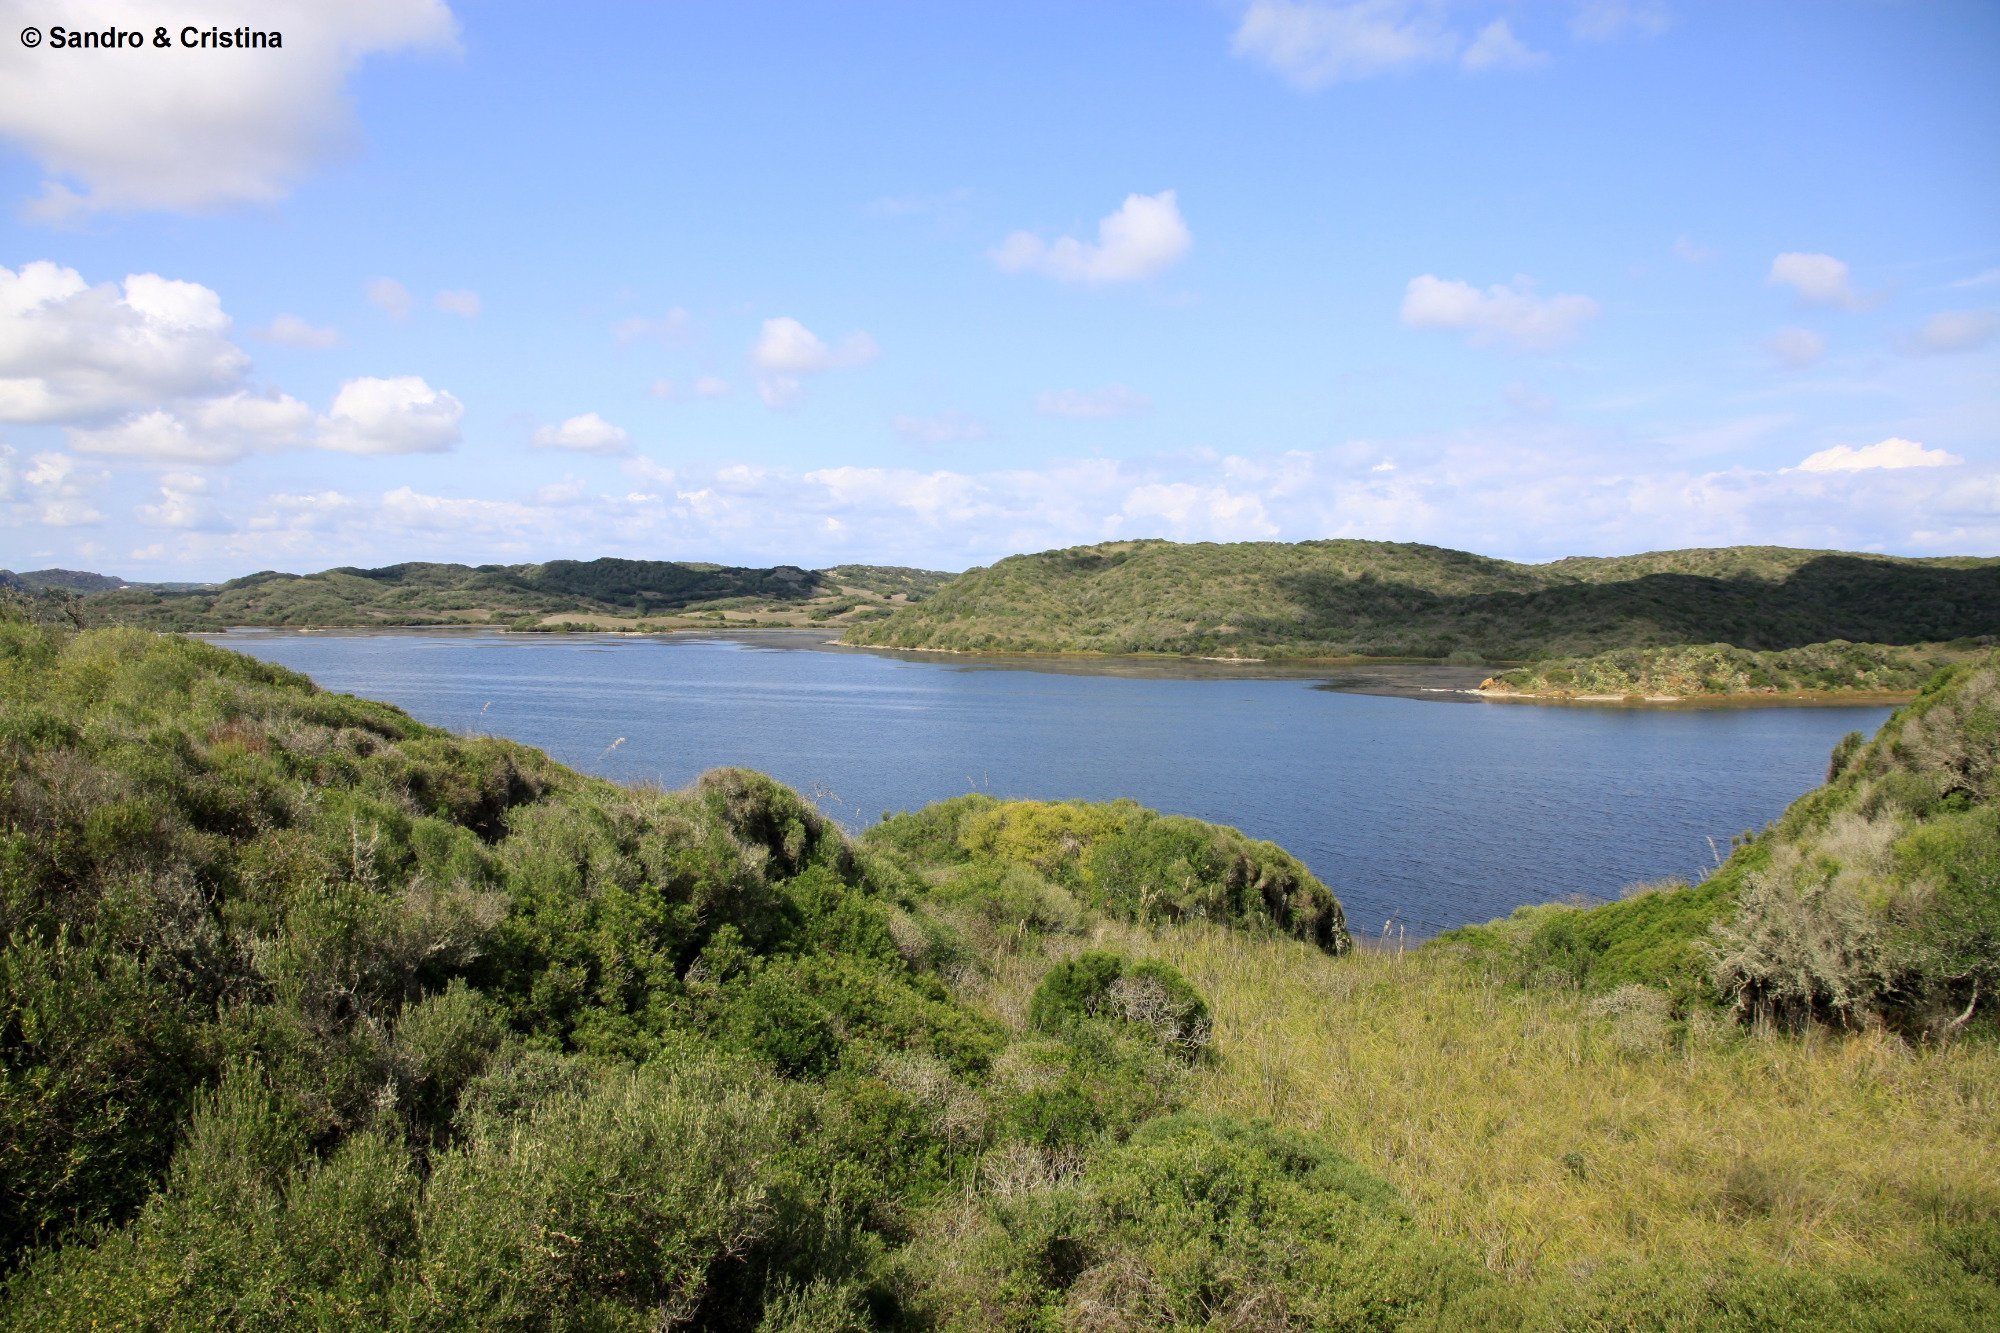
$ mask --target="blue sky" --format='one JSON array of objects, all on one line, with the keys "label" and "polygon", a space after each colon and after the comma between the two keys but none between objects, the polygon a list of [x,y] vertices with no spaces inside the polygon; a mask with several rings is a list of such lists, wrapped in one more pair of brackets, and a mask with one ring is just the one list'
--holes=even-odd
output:
[{"label": "blue sky", "polygon": [[[1706,4],[1653,0],[867,5],[224,2],[200,6],[3,0],[0,49],[0,566],[83,566],[146,580],[411,560],[517,561],[601,555],[820,565],[852,560],[958,569],[1018,551],[1122,537],[1418,540],[1522,559],[1750,542],[1930,554],[2000,554],[2000,7],[1943,0]],[[282,31],[282,50],[155,49],[150,35],[188,23]],[[142,30],[143,51],[26,47],[15,35],[25,27]]]}]

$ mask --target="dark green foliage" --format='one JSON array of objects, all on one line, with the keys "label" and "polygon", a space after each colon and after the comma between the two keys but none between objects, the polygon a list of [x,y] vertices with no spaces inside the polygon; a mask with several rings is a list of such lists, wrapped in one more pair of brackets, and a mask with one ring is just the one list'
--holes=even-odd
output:
[{"label": "dark green foliage", "polygon": [[1136,1330],[1219,1327],[1390,1328],[1418,1319],[1431,1326],[1459,1300],[1491,1283],[1475,1267],[1422,1237],[1392,1188],[1317,1140],[1237,1120],[1174,1115],[1147,1122],[1123,1145],[1099,1153],[1076,1181],[992,1202],[962,1245],[960,1279],[930,1295],[932,1317],[953,1328],[1101,1327]]},{"label": "dark green foliage", "polygon": [[1332,540],[1291,544],[1131,541],[1017,556],[959,576],[922,604],[847,630],[846,641],[859,644],[985,651],[1156,653],[1273,658],[1363,655],[1516,660],[1718,641],[1742,649],[1784,649],[1839,640],[1876,644],[1933,643],[1992,633],[2000,621],[2000,561],[1966,559],[1925,560],[1762,547],[1664,552],[1611,559],[1569,559],[1532,567],[1419,544]]},{"label": "dark green foliage", "polygon": [[[1128,800],[1107,803],[1011,801],[971,795],[884,820],[867,833],[864,844],[935,864],[1013,863],[1071,891],[1087,906],[1129,920],[1147,922],[1206,920],[1292,935],[1336,955],[1352,946],[1339,902],[1302,864],[1274,844],[1252,840],[1235,829],[1148,810]],[[1049,908],[1045,899],[1034,907],[1016,890],[1023,922]],[[990,904],[1002,885],[987,872],[982,886]]]},{"label": "dark green foliage", "polygon": [[1207,1049],[1211,1021],[1208,1007],[1191,985],[1171,965],[1151,960],[1135,964],[1115,953],[1092,950],[1050,969],[1030,1000],[1029,1021],[1038,1030],[1061,1034],[1088,1022],[1115,1022],[1141,1031],[1167,1049],[1193,1058]]}]

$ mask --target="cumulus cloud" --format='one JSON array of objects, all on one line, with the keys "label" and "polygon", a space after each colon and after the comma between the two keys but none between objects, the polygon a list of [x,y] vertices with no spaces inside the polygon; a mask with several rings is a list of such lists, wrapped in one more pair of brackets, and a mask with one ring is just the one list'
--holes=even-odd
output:
[{"label": "cumulus cloud", "polygon": [[341,339],[338,331],[330,327],[315,326],[299,316],[282,312],[274,318],[269,325],[255,331],[257,336],[268,342],[308,349],[324,349],[337,345]]},{"label": "cumulus cloud", "polygon": [[830,346],[800,322],[792,317],[778,317],[764,321],[760,335],[752,350],[753,361],[762,369],[785,374],[805,374],[860,365],[874,359],[879,350],[867,333],[857,332],[847,335],[838,345]]},{"label": "cumulus cloud", "polygon": [[534,447],[593,453],[607,456],[628,453],[631,447],[628,433],[622,428],[606,420],[593,411],[570,417],[556,426],[543,426],[533,434],[532,443]]},{"label": "cumulus cloud", "polygon": [[1506,19],[1496,19],[1481,29],[1460,57],[1460,63],[1466,70],[1477,71],[1492,69],[1527,69],[1540,67],[1549,63],[1549,55],[1532,50],[1517,38]]},{"label": "cumulus cloud", "polygon": [[431,389],[420,377],[407,376],[390,379],[362,378],[344,382],[327,413],[319,414],[291,395],[236,393],[133,414],[101,428],[72,427],[67,431],[70,447],[79,454],[123,458],[142,463],[220,465],[254,454],[309,448],[364,454],[394,454],[444,451],[457,441],[462,405],[451,394]]},{"label": "cumulus cloud", "polygon": [[898,436],[913,443],[939,445],[982,441],[989,437],[989,431],[984,423],[957,411],[947,411],[928,416],[898,415],[892,419],[892,428]]},{"label": "cumulus cloud", "polygon": [[1318,3],[1311,0],[1255,0],[1247,8],[1233,38],[1234,54],[1262,61],[1301,89],[1314,89],[1336,82],[1408,69],[1426,63],[1449,60],[1459,53],[1461,38],[1446,25],[1439,5],[1401,0],[1358,0],[1352,3]]},{"label": "cumulus cloud", "polygon": [[1801,299],[1809,304],[1851,309],[1861,303],[1851,286],[1848,264],[1832,256],[1818,253],[1785,252],[1778,255],[1773,261],[1767,279],[1768,284],[1790,286]]},{"label": "cumulus cloud", "polygon": [[1192,246],[1192,235],[1179,211],[1174,189],[1152,195],[1129,194],[1119,209],[1100,220],[1095,244],[1064,235],[1051,242],[1029,231],[1015,231],[989,254],[994,263],[1006,272],[1035,271],[1062,281],[1092,285],[1140,280],[1158,274],[1181,260]]},{"label": "cumulus cloud", "polygon": [[1100,420],[1141,415],[1153,407],[1150,399],[1125,385],[1116,383],[1089,390],[1067,389],[1036,394],[1034,402],[1036,412],[1042,415],[1077,420]]},{"label": "cumulus cloud", "polygon": [[316,417],[304,403],[285,395],[262,396],[240,393],[190,404],[184,414],[159,409],[132,416],[106,427],[94,429],[71,428],[68,434],[71,447],[79,453],[123,457],[145,462],[216,464],[232,462],[250,453],[297,447],[306,441]]},{"label": "cumulus cloud", "polygon": [[153,273],[128,276],[123,283],[86,284],[78,271],[38,260],[15,271],[0,267],[0,421],[51,422],[102,416],[169,397],[228,388],[246,372],[250,359],[226,337],[231,325],[215,292],[199,284],[169,280]]},{"label": "cumulus cloud", "polygon": [[[821,565],[854,559],[955,569],[1013,553],[1126,537],[1221,540],[1351,537],[1425,542],[1520,559],[1743,543],[1960,553],[2000,546],[2000,464],[1823,470],[1688,466],[1664,437],[1634,438],[1561,421],[1515,419],[1454,431],[1259,454],[1050,459],[1027,466],[953,469],[839,466],[803,471],[740,462],[670,470],[635,456],[620,464],[637,485],[629,494],[582,494],[571,479],[521,494],[433,493],[405,485],[372,497],[331,491],[248,500],[243,521],[175,529],[174,558],[220,568],[303,567],[425,558],[485,561],[622,555]],[[35,462],[44,486],[77,488],[77,471]],[[31,493],[24,479],[11,512],[32,523]],[[219,497],[181,486],[188,505]]]},{"label": "cumulus cloud", "polygon": [[1919,351],[1942,353],[1970,350],[1988,343],[2000,329],[2000,320],[1990,310],[1959,310],[1940,312],[1930,317],[1917,332],[1915,344]]},{"label": "cumulus cloud", "polygon": [[284,47],[237,58],[198,58],[194,52],[145,52],[159,58],[72,60],[10,40],[0,47],[0,132],[39,161],[48,175],[33,213],[56,222],[95,211],[166,210],[188,212],[276,202],[312,169],[349,149],[357,135],[346,84],[359,63],[373,54],[414,49],[454,48],[457,27],[445,0],[354,0],[350,3],[271,6],[267,0],[206,0],[198,15],[166,0],[80,0],[49,16],[81,30],[108,26],[176,32],[185,24],[283,30]]},{"label": "cumulus cloud", "polygon": [[28,468],[20,474],[20,485],[16,489],[27,519],[44,527],[57,528],[88,526],[100,522],[104,516],[91,501],[90,494],[108,479],[104,471],[82,467],[75,457],[54,451],[43,451],[34,455]]},{"label": "cumulus cloud", "polygon": [[198,474],[168,473],[159,479],[159,499],[156,503],[137,506],[136,513],[145,521],[154,525],[186,530],[198,529],[219,530],[227,526],[208,497],[209,482]]},{"label": "cumulus cloud", "polygon": [[478,317],[483,308],[481,299],[477,292],[469,290],[441,290],[434,295],[433,304],[438,310],[466,318]]},{"label": "cumulus cloud", "polygon": [[400,321],[408,317],[414,306],[414,297],[401,282],[389,277],[376,277],[368,281],[364,289],[367,300],[392,318]]},{"label": "cumulus cloud", "polygon": [[857,331],[844,337],[838,344],[830,345],[793,317],[783,316],[765,320],[751,352],[751,359],[761,372],[757,389],[765,404],[776,409],[792,405],[804,391],[802,377],[866,364],[878,355],[877,345],[866,333]]},{"label": "cumulus cloud", "polygon": [[1843,445],[1837,445],[1810,455],[1797,465],[1797,470],[1804,472],[1848,472],[1877,469],[1892,470],[1948,466],[1962,463],[1964,459],[1941,449],[1930,449],[1916,442],[1892,436],[1875,444],[1859,448]]},{"label": "cumulus cloud", "polygon": [[342,383],[314,441],[318,447],[341,452],[375,455],[444,452],[459,441],[463,405],[451,393],[431,388],[420,376],[404,376],[389,378],[361,377]]},{"label": "cumulus cloud", "polygon": [[1787,367],[1800,370],[1820,360],[1826,349],[1826,338],[1818,332],[1800,327],[1788,327],[1780,330],[1771,338],[1768,345],[1772,353]]},{"label": "cumulus cloud", "polygon": [[1518,276],[1512,284],[1493,285],[1483,292],[1467,283],[1426,274],[1409,280],[1401,308],[1401,321],[1408,328],[1464,331],[1476,346],[1504,342],[1521,349],[1544,350],[1570,341],[1584,324],[1599,313],[1598,302],[1581,295],[1537,296],[1532,280]]}]

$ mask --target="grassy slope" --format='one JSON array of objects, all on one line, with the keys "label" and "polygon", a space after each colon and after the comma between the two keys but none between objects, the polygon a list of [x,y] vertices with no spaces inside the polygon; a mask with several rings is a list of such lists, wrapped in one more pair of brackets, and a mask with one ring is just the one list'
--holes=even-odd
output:
[{"label": "grassy slope", "polygon": [[1750,649],[1785,648],[1837,639],[1895,643],[1934,641],[1990,632],[2000,623],[2000,561],[1920,560],[1774,548],[1729,548],[1521,565],[1435,547],[1344,540],[1297,543],[1181,544],[1141,540],[1018,556],[956,578],[923,604],[849,631],[848,642],[885,646],[1000,651],[1143,652],[1270,657],[1370,655],[1443,657],[1455,651],[1512,659],[1719,640]]},{"label": "grassy slope", "polygon": [[1919,1051],[1876,1036],[1783,1039],[1572,992],[1523,991],[1446,949],[1397,958],[1352,955],[1332,896],[1278,848],[1135,806],[957,800],[891,819],[854,844],[766,778],[724,770],[683,793],[617,789],[505,741],[452,737],[241,656],[121,629],[70,637],[0,622],[0,926],[0,1197],[14,1274],[0,1318],[21,1326],[645,1327],[663,1315],[714,1328],[1613,1327],[1977,1327],[2000,1314],[1995,1054],[1982,1042]]},{"label": "grassy slope", "polygon": [[177,630],[214,629],[237,625],[328,626],[516,622],[536,623],[557,618],[612,625],[650,619],[673,623],[676,617],[774,614],[823,623],[919,599],[950,577],[937,572],[877,566],[843,566],[817,572],[788,567],[754,569],[695,563],[604,559],[507,566],[413,563],[373,569],[340,568],[304,576],[265,572],[212,587],[166,591],[136,586],[87,596],[81,609],[88,621]]},{"label": "grassy slope", "polygon": [[1886,645],[1833,642],[1773,651],[1751,651],[1724,644],[1628,649],[1592,657],[1555,659],[1499,673],[1481,688],[1489,693],[1563,697],[1572,696],[1674,698],[1707,696],[1842,693],[1861,692],[1911,696],[1944,665],[1974,659],[1993,647],[1992,637],[1949,644]]}]

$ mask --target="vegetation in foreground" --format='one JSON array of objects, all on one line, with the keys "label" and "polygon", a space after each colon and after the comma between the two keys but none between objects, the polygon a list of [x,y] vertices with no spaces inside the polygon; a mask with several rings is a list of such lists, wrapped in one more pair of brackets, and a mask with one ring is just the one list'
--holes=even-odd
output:
[{"label": "vegetation in foreground", "polygon": [[1152,653],[1261,658],[1373,656],[1515,661],[1717,641],[1740,648],[1769,651],[1839,640],[1886,644],[1930,643],[1993,633],[2000,624],[2000,560],[1920,559],[1763,547],[1678,551],[1609,559],[1575,558],[1528,566],[1431,546],[1331,539],[1290,544],[1129,541],[1018,556],[960,575],[923,603],[846,631],[845,642],[873,646],[1000,652]]},{"label": "vegetation in foreground", "polygon": [[[1860,1009],[1754,995],[1746,1013],[1793,1016],[1807,1035],[1739,1024],[1699,996],[1526,963],[1520,921],[1403,957],[1355,954],[1335,899],[1289,855],[1230,830],[1134,807],[960,799],[888,819],[856,842],[768,778],[722,769],[681,793],[613,787],[502,740],[454,737],[223,650],[126,629],[70,634],[0,622],[0,1238],[9,1268],[0,1321],[24,1327],[945,1328],[1984,1327],[2000,1316],[2000,1069],[1976,993],[1964,1023],[1945,1012],[1964,992],[1947,950]],[[1834,780],[1735,865],[1745,914],[1753,878],[1863,806],[1900,822],[1891,852],[1927,876],[1991,834],[1992,790],[1940,777],[1993,752],[1992,673],[1959,673],[1867,746],[1846,746]],[[1887,1013],[1930,1042],[1901,1039],[1865,1015]]]},{"label": "vegetation in foreground", "polygon": [[1480,685],[1483,692],[1497,696],[1672,699],[1693,697],[1846,694],[1912,695],[1940,669],[1955,662],[1975,660],[1991,651],[1996,641],[1990,636],[1944,644],[1888,645],[1838,641],[1780,650],[1754,651],[1721,644],[1623,650],[1587,658],[1547,660],[1500,673]]},{"label": "vegetation in foreground", "polygon": [[0,584],[30,593],[64,591],[83,594],[73,603],[83,623],[181,631],[216,631],[234,626],[347,627],[467,624],[526,629],[666,629],[705,625],[845,625],[922,599],[951,576],[933,571],[853,564],[817,571],[788,566],[758,569],[710,564],[606,559],[509,566],[412,563],[373,569],[339,568],[304,576],[267,571],[217,585],[129,585],[104,576],[56,570],[34,572]]}]

